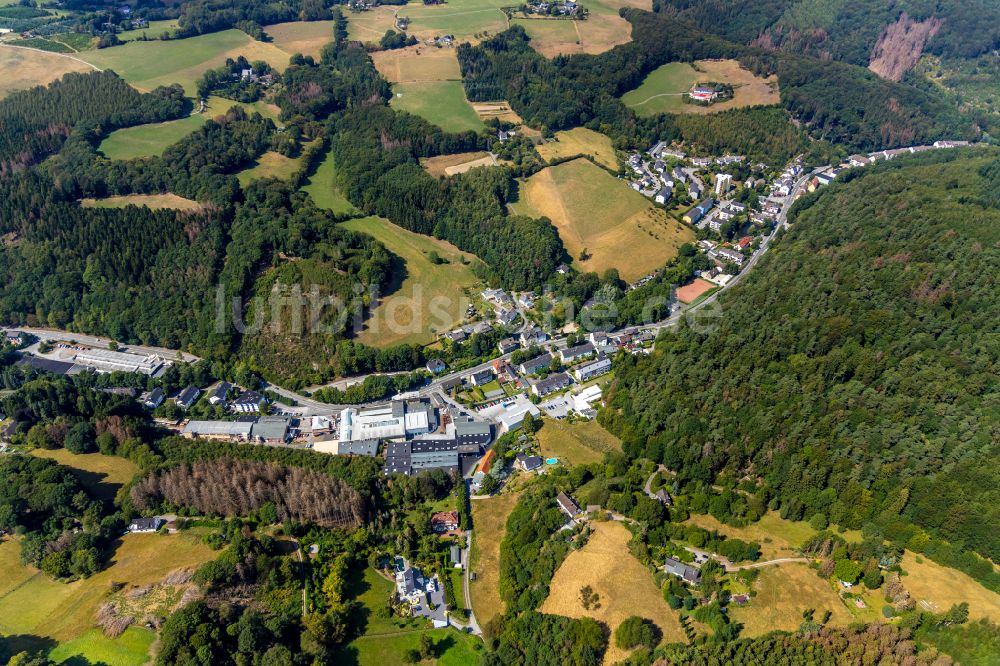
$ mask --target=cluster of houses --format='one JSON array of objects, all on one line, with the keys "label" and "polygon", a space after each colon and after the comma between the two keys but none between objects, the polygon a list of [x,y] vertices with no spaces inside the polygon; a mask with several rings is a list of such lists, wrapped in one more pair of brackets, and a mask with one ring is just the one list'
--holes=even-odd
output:
[{"label": "cluster of houses", "polygon": [[572,0],[553,0],[552,2],[540,1],[530,1],[520,7],[521,11],[526,15],[560,16],[567,17],[576,17],[584,15],[582,9],[578,3]]},{"label": "cluster of houses", "polygon": [[[745,160],[745,156],[729,155],[718,157],[690,158],[682,151],[672,148],[665,142],[658,142],[644,154],[636,152],[628,156],[627,165],[634,175],[630,183],[633,189],[661,204],[665,205],[673,196],[678,183],[683,183],[691,200],[696,202],[704,195],[705,187],[704,183],[697,173],[697,169],[703,169],[715,165],[723,166],[739,163]],[[723,173],[716,181],[716,194],[723,194],[731,188],[731,176]],[[669,165],[674,162],[689,162],[691,166]]]},{"label": "cluster of houses", "polygon": [[909,155],[939,149],[948,149],[962,147],[970,145],[969,141],[940,140],[930,145],[916,146],[880,151],[864,154],[853,155],[839,165],[833,166],[815,175],[810,182],[808,188],[810,192],[814,191],[833,182],[840,174],[849,169],[869,166],[879,161],[888,161],[902,155]]}]

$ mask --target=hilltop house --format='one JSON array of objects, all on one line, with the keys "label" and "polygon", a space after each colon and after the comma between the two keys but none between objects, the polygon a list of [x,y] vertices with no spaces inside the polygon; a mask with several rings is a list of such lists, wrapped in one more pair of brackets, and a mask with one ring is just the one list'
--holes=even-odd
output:
[{"label": "hilltop house", "polygon": [[560,492],[555,499],[558,506],[571,519],[580,514],[580,507],[575,501],[564,492]]}]

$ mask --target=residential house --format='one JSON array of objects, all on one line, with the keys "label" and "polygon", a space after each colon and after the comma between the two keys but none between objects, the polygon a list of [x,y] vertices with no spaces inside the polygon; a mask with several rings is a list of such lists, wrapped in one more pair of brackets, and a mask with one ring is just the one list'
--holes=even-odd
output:
[{"label": "residential house", "polygon": [[175,397],[174,402],[183,409],[187,409],[194,405],[200,395],[200,390],[190,384]]},{"label": "residential house", "polygon": [[520,346],[519,342],[513,338],[506,338],[498,342],[498,349],[501,354],[504,355],[511,353],[519,348]]},{"label": "residential house", "polygon": [[233,385],[227,382],[221,382],[209,395],[208,401],[212,405],[224,404],[227,401],[229,393],[233,390]]},{"label": "residential house", "polygon": [[727,193],[732,187],[732,177],[730,174],[720,173],[716,175],[715,186],[715,194],[720,195]]},{"label": "residential house", "polygon": [[672,170],[672,175],[675,180],[683,183],[687,182],[688,177],[686,173],[682,168],[678,166]]},{"label": "residential house", "polygon": [[549,368],[554,357],[552,354],[546,352],[532,359],[527,360],[523,362],[518,366],[518,370],[521,375],[526,376],[537,374],[541,370]]},{"label": "residential house", "polygon": [[435,358],[436,359],[431,359],[427,362],[426,367],[427,371],[433,374],[439,374],[447,368],[447,364],[443,360]]},{"label": "residential house", "polygon": [[426,597],[425,589],[426,583],[420,570],[414,567],[406,566],[403,571],[396,573],[396,585],[397,593],[400,599],[409,601],[410,603],[417,604],[423,602]]},{"label": "residential house", "polygon": [[863,167],[872,164],[874,160],[869,157],[865,155],[857,154],[859,155],[854,155],[848,158],[849,164],[853,167]]},{"label": "residential house", "polygon": [[494,379],[494,375],[491,369],[487,368],[479,371],[472,374],[470,378],[471,383],[475,386],[481,386],[489,383]]},{"label": "residential house", "polygon": [[612,365],[611,359],[605,358],[589,363],[578,368],[574,373],[578,382],[584,382],[607,373],[611,371]]},{"label": "residential house", "polygon": [[516,320],[518,316],[518,312],[513,309],[498,307],[496,310],[496,319],[498,323],[504,326],[508,326]]},{"label": "residential house", "polygon": [[548,340],[548,336],[544,331],[537,327],[529,327],[520,333],[520,342],[523,347],[529,347],[541,344]]},{"label": "residential house", "polygon": [[664,571],[669,574],[676,576],[689,583],[694,584],[698,584],[700,580],[700,569],[681,562],[673,558],[666,558],[664,566]]},{"label": "residential house", "polygon": [[263,396],[254,391],[245,391],[230,403],[230,407],[235,411],[241,413],[259,413],[267,404],[267,399]]},{"label": "residential house", "polygon": [[580,514],[580,507],[573,499],[564,492],[560,492],[556,498],[557,506],[571,519]]},{"label": "residential house", "polygon": [[688,192],[692,200],[698,200],[703,194],[703,190],[701,186],[693,180],[688,186]]},{"label": "residential house", "polygon": [[673,503],[672,498],[668,492],[664,488],[660,488],[654,495],[655,500],[656,499],[666,506],[672,506]]},{"label": "residential house", "polygon": [[134,533],[141,533],[156,532],[166,521],[162,518],[154,516],[147,518],[141,517],[133,518],[128,525],[128,531]]},{"label": "residential house", "polygon": [[543,379],[534,382],[531,387],[532,393],[541,397],[562,389],[572,384],[572,379],[566,372],[562,372],[552,374]]},{"label": "residential house", "polygon": [[543,462],[542,458],[538,456],[529,456],[523,453],[519,453],[515,458],[515,464],[520,468],[526,472],[534,471],[542,466]]},{"label": "residential house", "polygon": [[437,512],[431,515],[431,524],[432,530],[436,533],[444,533],[454,531],[459,529],[459,515],[457,511],[449,511],[447,512]]},{"label": "residential house", "polygon": [[466,340],[468,336],[465,330],[460,328],[443,334],[442,337],[446,338],[454,343],[460,343]]},{"label": "residential house", "polygon": [[596,352],[594,344],[590,342],[587,342],[582,344],[560,350],[559,354],[562,363],[570,363],[593,356]]},{"label": "residential house", "polygon": [[156,387],[150,391],[143,393],[140,397],[142,404],[149,409],[156,409],[164,402],[165,396],[163,389],[159,387]]},{"label": "residential house", "polygon": [[744,255],[735,249],[729,248],[721,248],[717,250],[717,255],[721,258],[727,261],[730,261],[741,266],[744,260]]},{"label": "residential house", "polygon": [[565,264],[560,264],[556,269],[557,274],[564,275],[568,274],[570,271],[570,267]]},{"label": "residential house", "polygon": [[665,204],[671,198],[672,194],[672,189],[668,187],[663,187],[665,188],[660,189],[655,196],[655,202],[661,204]]}]

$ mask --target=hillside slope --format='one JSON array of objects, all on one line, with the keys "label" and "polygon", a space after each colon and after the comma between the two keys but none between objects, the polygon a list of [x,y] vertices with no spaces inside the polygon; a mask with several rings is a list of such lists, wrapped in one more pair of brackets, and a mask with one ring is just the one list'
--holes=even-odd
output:
[{"label": "hillside slope", "polygon": [[[854,174],[854,179],[809,196],[796,206],[793,226],[744,283],[721,298],[723,313],[707,335],[683,327],[665,334],[654,355],[619,370],[602,421],[623,438],[626,453],[656,459],[692,478],[729,477],[759,481],[764,502],[775,496],[785,515],[796,519],[823,513],[831,522],[855,529],[873,521],[895,541],[924,546],[929,534],[995,559],[1000,558],[1000,337],[997,275],[1000,271],[1000,203],[995,197],[1000,166],[996,151],[967,151],[899,161]],[[987,579],[993,570],[980,561]]]}]

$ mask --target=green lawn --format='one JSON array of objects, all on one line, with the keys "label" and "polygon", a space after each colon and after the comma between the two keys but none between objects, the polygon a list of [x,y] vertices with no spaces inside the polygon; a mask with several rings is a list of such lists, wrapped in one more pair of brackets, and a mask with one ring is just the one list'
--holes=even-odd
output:
[{"label": "green lawn", "polygon": [[622,98],[623,102],[642,116],[649,116],[661,113],[676,112],[684,108],[684,94],[698,81],[699,73],[688,63],[675,62],[663,65],[650,73],[639,87],[625,94]]},{"label": "green lawn", "polygon": [[339,190],[335,181],[335,175],[336,171],[332,153],[331,152],[317,168],[315,172],[303,189],[310,195],[317,206],[331,210],[334,214],[341,215],[355,213],[356,209]]},{"label": "green lawn", "polygon": [[276,178],[282,180],[288,180],[299,167],[301,159],[288,157],[273,151],[268,151],[259,157],[253,166],[240,172],[238,178],[241,185],[245,187],[252,181],[267,178]]},{"label": "green lawn", "polygon": [[273,119],[277,118],[273,109],[264,103],[243,104],[227,99],[215,96],[208,98],[208,109],[203,113],[193,113],[187,117],[172,121],[142,125],[114,131],[100,143],[99,150],[110,159],[127,159],[160,155],[168,147],[204,125],[207,120],[226,113],[233,106],[241,106],[249,112],[258,112]]},{"label": "green lawn", "polygon": [[[382,347],[404,343],[423,344],[431,342],[437,332],[448,330],[461,321],[468,297],[465,293],[478,283],[470,265],[478,259],[469,254],[461,252],[450,243],[408,231],[380,217],[365,217],[344,222],[345,228],[370,234],[379,240],[402,261],[394,269],[395,283],[386,290],[386,294],[358,336],[360,342]],[[433,251],[444,263],[436,264],[430,259]]]},{"label": "green lawn", "polygon": [[103,69],[112,69],[130,83],[143,90],[150,90],[158,86],[180,83],[190,97],[196,94],[195,82],[206,70],[223,65],[226,59],[244,55],[249,61],[264,60],[282,72],[288,64],[290,55],[274,45],[253,40],[243,32],[234,29],[184,39],[163,41],[130,42],[120,46],[86,52],[80,57]]},{"label": "green lawn", "polygon": [[177,19],[172,19],[168,20],[158,20],[150,21],[148,27],[140,29],[124,31],[118,34],[119,39],[123,41],[133,41],[141,39],[144,33],[148,39],[158,39],[165,32],[172,33],[179,27]]},{"label": "green lawn", "polygon": [[150,661],[149,652],[156,638],[156,633],[144,627],[130,627],[117,639],[108,639],[99,629],[91,629],[76,639],[60,644],[49,654],[49,658],[56,663],[74,663],[74,660],[81,658],[92,664],[105,664],[109,666],[140,666]]},{"label": "green lawn", "polygon": [[126,458],[104,455],[99,453],[75,454],[63,448],[54,450],[36,449],[31,452],[34,456],[50,459],[64,466],[68,466],[93,495],[102,499],[113,500],[119,488],[132,480],[139,471],[138,467]]},{"label": "green lawn", "polygon": [[484,124],[466,99],[462,83],[458,81],[445,81],[441,82],[421,82],[399,83],[393,86],[394,97],[391,104],[396,109],[409,112],[422,117],[448,131],[455,132],[470,130],[478,131],[484,129]]},{"label": "green lawn", "polygon": [[411,4],[406,6],[404,15],[411,19],[408,31],[419,36],[430,34],[451,34],[460,40],[470,38],[479,33],[484,32],[496,33],[506,29],[506,19],[500,8],[512,4],[504,0],[450,0],[446,4],[436,5],[427,5]]},{"label": "green lawn", "polygon": [[431,637],[434,643],[435,658],[420,663],[441,666],[467,666],[478,663],[482,644],[477,637],[462,633],[454,628],[418,630],[407,633],[388,636],[365,636],[352,641],[345,649],[346,653],[338,663],[355,664],[362,666],[384,666],[403,663],[403,652],[412,649],[419,649],[421,636],[426,634]]}]

